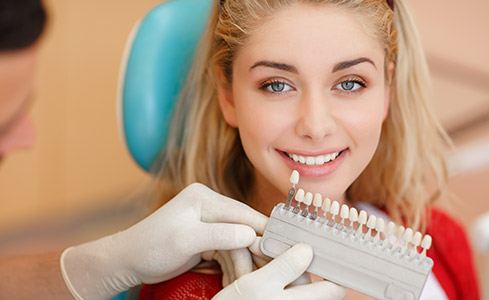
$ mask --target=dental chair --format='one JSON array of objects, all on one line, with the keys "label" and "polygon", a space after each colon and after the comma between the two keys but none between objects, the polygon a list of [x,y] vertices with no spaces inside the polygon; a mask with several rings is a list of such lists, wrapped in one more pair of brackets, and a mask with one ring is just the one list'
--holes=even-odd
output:
[{"label": "dental chair", "polygon": [[170,0],[153,8],[144,18],[137,23],[130,36],[122,62],[118,101],[119,118],[121,131],[129,152],[137,164],[146,171],[151,172],[152,166],[158,155],[165,146],[169,124],[175,101],[185,80],[193,59],[196,48],[207,22],[214,0]]},{"label": "dental chair", "polygon": [[[122,62],[118,100],[118,109],[121,134],[132,157],[139,166],[149,173],[153,173],[153,164],[161,151],[165,147],[171,116],[175,102],[184,83],[193,59],[196,47],[202,35],[214,2],[213,0],[170,0],[159,5],[154,8],[136,24],[129,37]],[[117,295],[112,300],[137,299],[137,289]]]}]

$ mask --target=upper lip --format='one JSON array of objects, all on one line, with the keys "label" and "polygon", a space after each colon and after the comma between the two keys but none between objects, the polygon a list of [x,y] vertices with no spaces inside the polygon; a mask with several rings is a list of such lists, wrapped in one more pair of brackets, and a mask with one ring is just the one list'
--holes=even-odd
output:
[{"label": "upper lip", "polygon": [[346,147],[340,147],[336,148],[331,148],[326,150],[316,151],[299,150],[283,149],[277,149],[280,151],[284,152],[288,154],[294,154],[304,156],[316,156],[329,154],[339,152],[344,150],[348,148]]}]

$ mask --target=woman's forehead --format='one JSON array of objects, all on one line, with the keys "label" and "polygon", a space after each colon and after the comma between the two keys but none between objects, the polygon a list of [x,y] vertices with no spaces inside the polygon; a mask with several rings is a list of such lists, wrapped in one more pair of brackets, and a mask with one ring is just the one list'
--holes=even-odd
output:
[{"label": "woman's forehead", "polygon": [[379,65],[383,64],[384,52],[380,42],[371,35],[367,33],[357,14],[348,12],[330,5],[316,6],[298,4],[283,9],[277,12],[256,28],[252,32],[240,51],[239,56],[248,63],[262,59],[277,59],[305,67],[309,66],[314,67],[331,67],[339,61],[361,57],[368,57]]}]

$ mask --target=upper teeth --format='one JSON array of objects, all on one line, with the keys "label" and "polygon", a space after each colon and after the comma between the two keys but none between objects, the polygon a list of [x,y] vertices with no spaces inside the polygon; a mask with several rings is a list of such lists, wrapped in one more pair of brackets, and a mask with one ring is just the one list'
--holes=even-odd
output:
[{"label": "upper teeth", "polygon": [[290,158],[299,163],[309,165],[323,165],[323,164],[335,159],[339,155],[339,151],[334,153],[326,154],[325,155],[313,156],[302,156],[300,155],[287,153]]}]

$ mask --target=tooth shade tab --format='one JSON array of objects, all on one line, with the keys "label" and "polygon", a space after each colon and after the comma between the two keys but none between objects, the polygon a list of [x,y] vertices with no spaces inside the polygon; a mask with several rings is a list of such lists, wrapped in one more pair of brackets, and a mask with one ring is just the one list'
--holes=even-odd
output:
[{"label": "tooth shade tab", "polygon": [[330,212],[333,216],[335,216],[339,214],[339,208],[340,210],[339,203],[338,201],[333,201],[331,205]]},{"label": "tooth shade tab", "polygon": [[367,222],[367,226],[369,229],[373,229],[375,228],[376,220],[376,216],[374,215],[370,215]]},{"label": "tooth shade tab", "polygon": [[311,192],[307,192],[305,195],[304,202],[305,205],[310,206],[312,204],[313,196]]},{"label": "tooth shade tab", "polygon": [[297,170],[293,170],[291,175],[290,178],[290,183],[295,186],[296,185],[298,184],[300,176],[299,177],[299,172]]},{"label": "tooth shade tab", "polygon": [[358,220],[358,224],[359,224],[357,228],[356,234],[360,234],[363,233],[363,225],[365,225],[367,221],[367,212],[363,210],[361,210],[359,214]]},{"label": "tooth shade tab", "polygon": [[422,240],[421,242],[421,246],[423,249],[423,255],[426,255],[426,251],[429,250],[432,244],[432,239],[430,235],[426,234]]},{"label": "tooth shade tab", "polygon": [[357,212],[356,208],[352,207],[353,208],[350,208],[349,218],[350,222],[352,222],[353,223],[358,221],[358,210]]},{"label": "tooth shade tab", "polygon": [[341,207],[340,215],[341,219],[348,219],[349,217],[349,207],[347,205],[343,204]]},{"label": "tooth shade tab", "polygon": [[297,194],[296,192],[295,200],[300,203],[304,201],[305,193],[303,189],[298,189]]},{"label": "tooth shade tab", "polygon": [[384,219],[379,217],[380,218],[377,218],[375,227],[376,231],[380,233],[381,232],[383,232],[385,228],[385,223]]},{"label": "tooth shade tab", "polygon": [[366,224],[367,220],[367,212],[363,210],[361,210],[359,214],[358,221],[358,223],[362,225]]},{"label": "tooth shade tab", "polygon": [[321,207],[323,202],[322,197],[320,193],[315,193],[313,201],[313,206],[319,208]]},{"label": "tooth shade tab", "polygon": [[401,239],[405,230],[405,227],[401,225],[400,225],[397,230],[397,234],[396,235],[399,241]]},{"label": "tooth shade tab", "polygon": [[380,218],[377,218],[375,226],[375,229],[377,232],[374,239],[376,243],[378,241],[379,241],[381,237],[381,233],[384,231],[385,227],[385,223],[384,219]]},{"label": "tooth shade tab", "polygon": [[412,242],[415,247],[416,247],[420,246],[422,237],[422,234],[420,232],[416,232],[413,237]]},{"label": "tooth shade tab", "polygon": [[414,234],[412,229],[411,228],[407,228],[404,232],[403,237],[403,239],[406,243],[407,244],[411,242],[413,238],[413,234]]},{"label": "tooth shade tab", "polygon": [[324,212],[327,213],[329,212],[331,205],[331,200],[329,198],[325,198],[323,202],[322,207],[321,207]]},{"label": "tooth shade tab", "polygon": [[389,235],[393,235],[395,231],[396,225],[394,222],[390,221],[389,222],[387,225],[386,234]]}]

